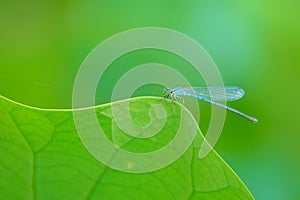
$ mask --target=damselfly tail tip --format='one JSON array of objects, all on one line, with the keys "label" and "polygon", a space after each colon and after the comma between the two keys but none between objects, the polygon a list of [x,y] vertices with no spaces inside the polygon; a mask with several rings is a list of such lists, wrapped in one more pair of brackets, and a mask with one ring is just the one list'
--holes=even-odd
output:
[{"label": "damselfly tail tip", "polygon": [[257,123],[258,121],[258,119],[254,118],[251,120],[253,123]]}]

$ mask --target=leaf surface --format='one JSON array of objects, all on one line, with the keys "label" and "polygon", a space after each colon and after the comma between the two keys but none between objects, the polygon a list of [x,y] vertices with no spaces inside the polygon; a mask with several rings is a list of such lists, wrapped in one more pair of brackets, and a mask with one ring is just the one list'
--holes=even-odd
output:
[{"label": "leaf surface", "polygon": [[[146,173],[127,173],[110,168],[98,161],[84,146],[77,132],[74,122],[72,110],[46,110],[29,107],[11,101],[0,96],[0,195],[6,199],[124,199],[232,199],[254,199],[248,190],[238,177],[218,155],[215,151],[210,152],[203,160],[198,158],[200,144],[205,140],[199,129],[193,144],[186,150],[182,156],[171,164],[161,169]],[[96,116],[108,139],[123,149],[136,153],[156,151],[162,148],[174,138],[180,122],[181,108],[178,104],[152,97],[143,97],[102,105],[95,107]],[[155,124],[148,127],[150,131],[156,131],[155,120],[158,124],[162,114],[159,110],[149,111],[152,105],[158,104],[164,108],[166,113],[166,121],[163,128],[156,134],[148,138],[135,138],[127,134],[122,129],[115,128],[113,135],[112,128],[115,123],[111,105],[120,110],[117,114],[120,120],[127,113],[122,110],[130,100],[130,115],[135,123],[140,126],[146,126],[150,123]],[[191,119],[192,115],[188,113]]]}]

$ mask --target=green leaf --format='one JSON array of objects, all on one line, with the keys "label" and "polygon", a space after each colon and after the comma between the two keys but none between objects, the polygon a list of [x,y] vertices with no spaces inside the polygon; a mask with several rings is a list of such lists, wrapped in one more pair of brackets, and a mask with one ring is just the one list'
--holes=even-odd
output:
[{"label": "green leaf", "polygon": [[[131,173],[119,171],[106,166],[96,159],[84,146],[78,134],[74,121],[72,110],[46,110],[28,107],[8,100],[0,96],[0,177],[0,190],[1,198],[10,199],[138,199],[253,199],[246,187],[237,176],[219,156],[213,150],[203,159],[198,159],[199,145],[205,140],[198,129],[194,143],[186,150],[182,156],[169,165],[158,170],[146,173]],[[159,98],[143,97],[97,106],[95,110],[100,124],[109,140],[127,151],[139,153],[155,151],[160,149],[175,137],[182,113],[180,105]],[[157,134],[147,138],[135,138],[125,133],[123,129],[116,128],[112,135],[112,126],[117,123],[113,118],[116,113],[112,112],[112,106],[120,110],[117,114],[122,121],[124,115],[129,114],[122,110],[130,100],[130,115],[135,123],[140,126],[146,126],[150,123],[154,123],[167,113],[165,125]],[[149,110],[154,104],[158,104],[164,108],[166,113],[153,109],[149,115]],[[192,123],[182,124],[185,131],[189,131],[188,126]],[[187,115],[187,120],[192,119],[190,112],[185,111]]]}]

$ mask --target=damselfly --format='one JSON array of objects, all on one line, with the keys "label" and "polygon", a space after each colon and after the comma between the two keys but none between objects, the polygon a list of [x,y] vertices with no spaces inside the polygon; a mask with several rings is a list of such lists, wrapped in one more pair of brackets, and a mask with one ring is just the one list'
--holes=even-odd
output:
[{"label": "damselfly", "polygon": [[164,88],[164,97],[167,98],[178,101],[178,97],[181,96],[187,96],[199,99],[200,100],[204,101],[217,106],[235,113],[255,123],[259,121],[256,118],[249,116],[237,110],[217,102],[215,101],[234,101],[239,99],[243,97],[245,93],[244,90],[238,87],[232,86],[228,86],[226,87],[211,87],[207,88],[203,87],[179,87],[174,89],[168,88]]}]

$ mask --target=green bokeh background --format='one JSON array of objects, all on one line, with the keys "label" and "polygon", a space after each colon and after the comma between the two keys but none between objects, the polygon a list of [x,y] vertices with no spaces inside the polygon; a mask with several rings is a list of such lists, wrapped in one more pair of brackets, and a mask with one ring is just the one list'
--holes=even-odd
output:
[{"label": "green bokeh background", "polygon": [[[299,145],[300,137],[299,130],[300,108],[299,104],[300,68],[300,1],[236,1],[232,0],[224,2],[216,1],[131,1],[30,1],[0,1],[0,95],[28,105],[46,108],[70,108],[73,82],[80,64],[94,47],[107,38],[122,31],[134,28],[152,26],[170,28],[181,32],[193,38],[207,50],[218,66],[226,85],[236,85],[245,89],[246,95],[242,100],[228,104],[256,117],[260,120],[256,125],[228,112],[224,129],[216,148],[220,154],[238,174],[257,199],[300,199],[300,166]],[[120,75],[136,65],[151,62],[167,64],[184,73],[195,86],[200,86],[203,82],[190,68],[189,64],[173,55],[153,50],[131,53],[113,62],[113,76],[107,75],[102,82],[107,86],[98,89],[96,103],[107,102],[113,85]],[[161,86],[148,85],[137,90],[135,95],[161,95]],[[205,130],[209,121],[209,105],[201,103],[202,115],[200,127]]]}]

